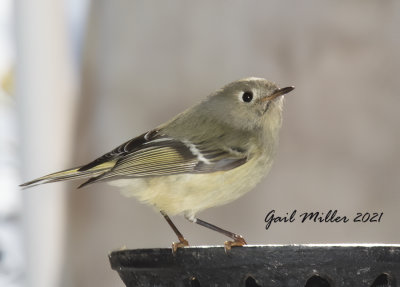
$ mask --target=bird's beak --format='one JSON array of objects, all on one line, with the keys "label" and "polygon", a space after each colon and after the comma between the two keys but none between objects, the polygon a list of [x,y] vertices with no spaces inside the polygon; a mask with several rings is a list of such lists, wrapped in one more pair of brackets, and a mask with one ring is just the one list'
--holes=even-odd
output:
[{"label": "bird's beak", "polygon": [[282,95],[285,95],[295,89],[293,88],[295,87],[291,86],[289,87],[288,87],[277,89],[269,96],[267,96],[261,99],[262,102],[267,101],[273,100],[274,99]]}]

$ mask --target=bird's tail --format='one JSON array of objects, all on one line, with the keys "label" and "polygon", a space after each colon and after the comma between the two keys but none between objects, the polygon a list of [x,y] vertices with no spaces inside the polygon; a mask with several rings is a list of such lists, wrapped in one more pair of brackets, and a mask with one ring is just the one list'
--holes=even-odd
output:
[{"label": "bird's tail", "polygon": [[69,169],[54,173],[43,176],[33,180],[27,182],[20,185],[22,187],[32,187],[41,184],[70,180],[80,179],[84,178],[95,177],[111,169],[115,163],[109,162],[110,163],[105,163],[94,167],[88,170],[80,171],[81,166]]}]

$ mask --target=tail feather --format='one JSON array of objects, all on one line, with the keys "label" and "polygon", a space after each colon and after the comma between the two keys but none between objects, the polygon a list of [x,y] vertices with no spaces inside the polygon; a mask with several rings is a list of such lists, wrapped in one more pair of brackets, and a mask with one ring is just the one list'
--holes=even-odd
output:
[{"label": "tail feather", "polygon": [[115,162],[109,162],[108,164],[104,164],[94,167],[90,170],[80,171],[81,166],[69,169],[54,173],[43,176],[33,180],[27,182],[20,185],[22,187],[32,187],[41,184],[51,183],[54,182],[72,180],[93,177],[95,177],[109,170],[114,166]]}]

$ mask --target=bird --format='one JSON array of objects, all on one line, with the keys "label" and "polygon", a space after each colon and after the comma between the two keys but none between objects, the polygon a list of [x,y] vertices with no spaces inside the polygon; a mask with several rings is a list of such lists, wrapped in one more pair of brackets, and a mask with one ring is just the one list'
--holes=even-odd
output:
[{"label": "bird", "polygon": [[87,179],[78,188],[100,182],[106,182],[120,188],[122,195],[136,198],[141,202],[152,206],[159,210],[178,238],[179,242],[173,242],[172,248],[174,255],[180,247],[190,246],[186,239],[171,220],[170,215],[182,215],[190,221],[225,235],[231,239],[224,243],[226,252],[235,246],[242,246],[247,244],[243,236],[226,230],[198,218],[196,214],[209,208],[224,205],[237,199],[255,187],[270,170],[278,145],[279,131],[281,127],[284,95],[292,91],[294,86],[279,88],[275,83],[262,78],[248,77],[230,83],[212,93],[202,101],[179,114],[168,121],[120,145],[114,149],[86,164],[40,177],[22,184],[26,188],[40,184],[79,179]]}]

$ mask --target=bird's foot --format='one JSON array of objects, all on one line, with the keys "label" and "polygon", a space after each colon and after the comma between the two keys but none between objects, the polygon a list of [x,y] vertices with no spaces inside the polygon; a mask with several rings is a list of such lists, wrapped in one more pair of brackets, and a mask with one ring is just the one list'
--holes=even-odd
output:
[{"label": "bird's foot", "polygon": [[179,248],[183,248],[187,246],[189,246],[189,244],[187,240],[183,238],[182,239],[181,237],[180,242],[173,242],[172,245],[172,251],[173,255],[176,255],[176,253],[178,249]]},{"label": "bird's foot", "polygon": [[225,241],[224,246],[225,252],[228,253],[231,249],[233,247],[238,246],[242,246],[247,245],[246,241],[245,240],[241,235],[236,235],[235,233],[234,238],[234,240],[232,241]]}]

